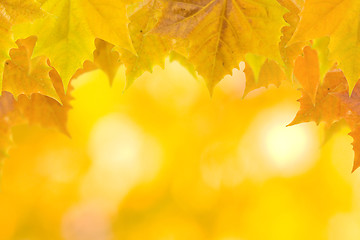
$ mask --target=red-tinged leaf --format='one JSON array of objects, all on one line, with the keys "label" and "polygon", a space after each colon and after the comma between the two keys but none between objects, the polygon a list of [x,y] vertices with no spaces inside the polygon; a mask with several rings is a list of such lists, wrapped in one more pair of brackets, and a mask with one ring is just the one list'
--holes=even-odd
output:
[{"label": "red-tinged leaf", "polygon": [[334,94],[339,100],[348,110],[344,116],[351,130],[349,134],[354,140],[352,144],[353,146],[355,156],[354,157],[354,163],[352,171],[353,173],[360,165],[360,82],[358,81],[353,90],[350,97],[347,90],[339,93]]},{"label": "red-tinged leaf", "polygon": [[347,82],[344,75],[340,70],[334,70],[327,73],[324,80],[323,84],[319,86],[317,92],[315,102],[315,106],[312,102],[309,94],[302,88],[302,96],[299,100],[300,104],[300,109],[296,115],[294,119],[288,126],[298,124],[304,122],[308,122],[313,121],[319,124],[321,120],[325,122],[329,125],[343,118],[348,110],[339,100],[333,93],[338,93],[343,92],[348,90]]},{"label": "red-tinged leaf", "polygon": [[12,140],[11,132],[11,128],[19,119],[19,113],[17,110],[17,104],[12,94],[7,92],[2,92],[2,94],[0,97],[0,159],[7,155],[7,151],[8,149],[11,144]]},{"label": "red-tinged leaf", "polygon": [[354,162],[353,166],[352,171],[353,172],[358,168],[360,167],[360,128],[358,127],[350,132],[349,134],[354,140],[352,144],[353,145],[354,155]]}]

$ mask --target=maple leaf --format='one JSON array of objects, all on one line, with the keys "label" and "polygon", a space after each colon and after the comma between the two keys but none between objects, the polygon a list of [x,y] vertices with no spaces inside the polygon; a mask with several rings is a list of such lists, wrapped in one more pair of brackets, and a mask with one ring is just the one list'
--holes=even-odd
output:
[{"label": "maple leaf", "polygon": [[358,127],[351,131],[349,134],[354,140],[352,144],[353,145],[354,155],[354,162],[353,166],[352,171],[353,172],[358,168],[360,167],[360,127]]},{"label": "maple leaf", "polygon": [[279,45],[280,52],[285,68],[286,73],[289,79],[291,79],[291,77],[296,57],[300,55],[304,46],[307,43],[304,41],[300,41],[293,44],[288,44],[294,33],[300,19],[299,14],[303,6],[303,0],[298,1],[288,0],[277,0],[280,4],[289,10],[284,16],[284,20],[290,25],[284,26],[281,30],[282,34],[281,39]]},{"label": "maple leaf", "polygon": [[336,61],[335,63],[334,59],[330,58],[329,45],[330,38],[328,37],[323,37],[321,38],[315,39],[313,42],[312,48],[317,51],[318,55],[319,63],[320,81],[322,82],[327,72],[332,68],[337,66]]},{"label": "maple leaf", "polygon": [[267,87],[271,84],[273,84],[277,87],[279,87],[282,81],[286,79],[285,74],[275,61],[266,59],[259,72],[259,75],[257,80],[250,66],[249,66],[246,62],[244,71],[246,78],[246,83],[243,97],[244,97],[251,91],[257,89],[261,87]]},{"label": "maple leaf", "polygon": [[[99,68],[104,71],[107,75],[111,85],[112,83],[114,78],[120,65],[121,65],[120,57],[118,52],[114,50],[114,45],[103,40],[99,38],[95,39],[95,44],[96,48],[93,53],[94,58],[94,62],[98,68]],[[84,67],[86,67],[85,64]]]},{"label": "maple leaf", "polygon": [[360,53],[360,49],[358,35],[359,23],[360,19],[359,15],[360,11],[360,2],[355,0],[331,0],[327,1],[319,0],[307,0],[300,15],[301,17],[300,21],[294,34],[288,44],[300,41],[323,37],[326,36],[330,36],[330,42],[329,46],[331,59],[332,58],[338,62],[338,66],[344,73],[349,84],[350,93],[360,76],[360,61],[358,57]]},{"label": "maple leaf", "polygon": [[348,13],[352,6],[353,0],[326,0],[328,1],[320,0],[306,0],[303,8],[300,14],[300,21],[289,43],[289,44],[301,41],[313,39],[325,36],[328,36],[333,33]]},{"label": "maple leaf", "polygon": [[175,61],[177,62],[181,65],[186,69],[187,69],[190,74],[196,79],[198,78],[194,65],[189,62],[189,61],[185,56],[181,54],[176,51],[171,51],[169,57],[170,62],[174,62]]},{"label": "maple leaf", "polygon": [[263,56],[255,54],[247,54],[245,57],[245,61],[248,68],[250,67],[253,73],[255,83],[259,81],[259,77],[260,71],[262,67],[266,60],[267,59]]},{"label": "maple leaf", "polygon": [[0,97],[0,160],[7,155],[8,148],[11,146],[12,141],[11,128],[19,118],[18,117],[19,113],[16,104],[16,102],[12,94],[7,92],[2,92],[2,94]]},{"label": "maple leaf", "polygon": [[34,0],[2,0],[0,3],[0,36],[1,34],[0,43],[0,82],[2,79],[4,64],[5,60],[9,58],[9,51],[14,45],[12,41],[12,36],[11,27],[15,24],[24,23],[22,22],[31,21],[44,15],[44,12],[40,8],[40,4]]},{"label": "maple leaf", "polygon": [[22,39],[15,41],[19,48],[10,50],[10,54],[11,60],[7,61],[5,66],[2,85],[3,92],[4,91],[12,92],[16,99],[21,94],[25,94],[29,96],[34,93],[40,93],[48,96],[60,101],[49,75],[49,71],[52,69],[47,63],[47,57],[41,56],[31,59],[32,54],[36,41],[36,37],[33,36],[26,39]]},{"label": "maple leaf", "polygon": [[350,127],[351,131],[349,134],[354,140],[352,144],[353,144],[354,154],[355,152],[353,168],[352,171],[353,172],[360,167],[360,81],[355,86],[350,98],[347,91],[345,91],[334,94],[340,101],[349,111],[344,114],[344,117]]},{"label": "maple leaf", "polygon": [[296,115],[294,119],[288,126],[298,124],[304,122],[308,122],[313,121],[318,124],[322,121],[326,122],[328,126],[341,119],[345,116],[348,110],[335,95],[337,93],[343,92],[348,90],[348,86],[344,74],[340,70],[336,69],[327,73],[322,84],[319,85],[316,95],[315,104],[311,101],[310,94],[304,89],[302,89],[302,96],[299,100],[300,104],[300,109]]},{"label": "maple leaf", "polygon": [[7,18],[10,23],[11,21],[11,24],[16,24],[28,21],[31,21],[37,18],[41,17],[45,14],[40,7],[40,5],[37,1],[33,0],[1,0],[0,5],[1,13],[2,17]]},{"label": "maple leaf", "polygon": [[320,74],[319,61],[317,51],[312,49],[307,45],[303,50],[305,56],[300,56],[295,60],[294,74],[295,76],[302,86],[303,90],[308,94],[312,103],[315,104],[316,95],[317,91],[320,81]]},{"label": "maple leaf", "polygon": [[146,71],[152,72],[153,65],[158,65],[164,68],[165,58],[167,56],[170,49],[170,43],[168,39],[165,39],[157,35],[150,32],[157,23],[160,16],[163,3],[158,0],[148,0],[133,13],[130,17],[131,24],[129,25],[130,35],[137,55],[125,50],[120,50],[121,54],[121,60],[124,64],[126,68],[126,89],[132,84],[134,80],[140,76]]},{"label": "maple leaf", "polygon": [[91,58],[94,47],[92,33],[88,26],[84,15],[81,10],[82,8],[80,0],[48,0],[40,7],[49,13],[46,17],[38,19],[32,24],[22,24],[17,26],[14,30],[15,37],[20,38],[25,38],[32,35],[36,35],[38,37],[38,41],[34,50],[34,55],[37,56],[42,55],[46,56],[50,59],[52,66],[54,66],[62,77],[64,87],[67,88],[70,79],[77,69],[81,67],[84,61]]},{"label": "maple leaf", "polygon": [[78,69],[74,74],[71,79],[72,80],[77,78],[84,74],[92,71],[98,69],[98,66],[94,63],[88,60],[87,60],[83,63],[83,67]]},{"label": "maple leaf", "polygon": [[129,19],[127,17],[126,8],[126,4],[133,1],[102,0],[82,0],[82,5],[81,6],[84,10],[85,15],[90,28],[94,34],[95,37],[102,39],[108,42],[130,51],[136,53],[132,45],[128,28]]},{"label": "maple leaf", "polygon": [[[13,46],[12,42],[11,35],[10,33],[2,29],[1,30],[1,25],[0,27],[0,36],[1,34],[0,43],[0,83],[2,82],[4,68],[4,64],[5,62],[9,57],[9,51]],[[3,84],[0,84],[0,89],[1,91],[1,85]],[[0,21],[1,23],[1,19]]]},{"label": "maple leaf", "polygon": [[354,1],[353,3],[347,11],[346,17],[331,36],[329,45],[330,55],[331,58],[337,61],[338,66],[344,73],[347,79],[349,86],[350,94],[353,89],[355,85],[360,77],[360,62],[359,58],[360,52],[360,41],[359,37],[360,21],[360,1]]},{"label": "maple leaf", "polygon": [[68,110],[71,108],[70,103],[71,98],[70,93],[72,88],[70,87],[68,92],[65,94],[60,77],[56,70],[52,69],[49,73],[55,89],[63,104],[62,105],[57,101],[47,96],[37,93],[32,94],[30,98],[24,95],[20,95],[17,102],[11,93],[4,91],[0,97],[0,162],[7,156],[7,152],[12,143],[12,134],[11,130],[13,126],[24,123],[39,124],[45,127],[55,127],[65,134],[70,136],[66,128],[67,114]]},{"label": "maple leaf", "polygon": [[85,73],[90,72],[97,69],[100,69],[106,73],[108,77],[110,84],[112,84],[113,80],[118,69],[121,63],[119,58],[119,54],[113,49],[114,45],[107,42],[103,40],[97,38],[95,41],[96,48],[93,53],[93,62],[88,60],[83,63],[83,67],[78,69],[75,73],[71,78],[71,80],[75,79]]},{"label": "maple leaf", "polygon": [[72,98],[70,94],[72,89],[71,84],[66,93],[64,92],[64,88],[60,76],[54,68],[50,72],[51,79],[56,90],[61,100],[62,104],[52,98],[45,96],[41,94],[32,94],[30,99],[21,94],[18,99],[18,108],[21,113],[27,120],[31,124],[39,124],[45,127],[56,127],[63,133],[70,136],[66,126],[67,120],[67,113],[71,108],[70,101]]},{"label": "maple leaf", "polygon": [[170,0],[163,11],[163,15],[155,29],[154,32],[176,38],[188,38],[190,42],[190,47],[189,60],[195,67],[199,74],[203,76],[211,93],[215,85],[226,75],[232,73],[233,68],[238,68],[240,61],[244,59],[245,54],[251,52],[276,60],[280,59],[280,55],[278,51],[274,51],[277,47],[280,40],[281,30],[285,23],[282,17],[286,9],[276,2],[271,0],[256,1],[232,0],[206,0],[180,1]]}]

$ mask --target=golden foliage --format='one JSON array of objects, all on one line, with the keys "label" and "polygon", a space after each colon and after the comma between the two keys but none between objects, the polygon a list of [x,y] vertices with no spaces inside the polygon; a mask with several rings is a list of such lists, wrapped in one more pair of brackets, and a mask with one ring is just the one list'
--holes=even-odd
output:
[{"label": "golden foliage", "polygon": [[[336,94],[342,91],[347,91],[351,93],[360,76],[360,60],[359,30],[360,2],[356,0],[171,0],[47,0],[38,1],[1,0],[0,5],[0,73],[2,90],[11,93],[23,114],[32,122],[37,122],[47,126],[56,126],[66,134],[66,121],[67,103],[61,95],[67,96],[69,82],[82,74],[99,68],[106,73],[111,84],[120,66],[124,64],[127,81],[126,89],[145,72],[152,72],[155,65],[163,67],[167,57],[180,63],[194,76],[202,75],[211,95],[215,86],[227,75],[231,75],[242,61],[246,62],[245,74],[247,78],[245,94],[254,89],[271,84],[279,86],[284,79],[301,84],[303,96],[300,100],[301,107],[292,124],[307,121],[324,121],[329,124],[346,117],[343,106]],[[4,97],[2,105],[10,104],[9,98]],[[59,90],[61,80],[64,93]],[[54,70],[60,75],[55,77]],[[349,97],[348,101],[356,101]]]}]

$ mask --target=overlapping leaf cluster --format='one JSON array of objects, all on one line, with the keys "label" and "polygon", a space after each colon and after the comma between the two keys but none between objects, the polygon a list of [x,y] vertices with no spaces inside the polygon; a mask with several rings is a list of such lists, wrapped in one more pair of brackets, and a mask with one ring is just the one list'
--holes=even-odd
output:
[{"label": "overlapping leaf cluster", "polygon": [[342,119],[347,121],[352,130],[350,134],[354,139],[355,159],[354,170],[360,166],[360,109],[357,104],[360,98],[360,85],[355,85],[360,76],[359,43],[360,2],[356,0],[150,0],[0,0],[0,70],[2,93],[0,98],[1,146],[4,155],[11,139],[11,126],[25,122],[57,127],[67,135],[66,120],[71,98],[71,81],[82,73],[100,68],[107,74],[111,83],[121,63],[126,67],[126,87],[130,86],[137,78],[157,65],[163,67],[166,57],[178,61],[191,71],[196,71],[205,81],[211,94],[216,84],[226,75],[231,74],[234,68],[239,68],[240,61],[245,61],[246,88],[245,94],[254,89],[271,84],[279,86],[283,80],[302,85],[301,107],[292,124],[310,121],[325,121],[329,126]]}]

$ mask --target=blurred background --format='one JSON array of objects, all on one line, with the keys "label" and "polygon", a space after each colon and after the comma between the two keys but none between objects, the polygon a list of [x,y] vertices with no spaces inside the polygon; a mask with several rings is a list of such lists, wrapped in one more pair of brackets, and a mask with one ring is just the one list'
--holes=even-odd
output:
[{"label": "blurred background", "polygon": [[347,240],[360,238],[360,172],[351,173],[353,157],[349,128],[341,126],[329,139],[322,125],[306,123],[290,127],[285,127],[294,117],[299,107],[298,99],[301,93],[285,82],[280,88],[258,89],[243,97],[245,82],[241,65],[239,70],[234,70],[233,77],[226,77],[216,88],[211,99],[201,78],[195,78],[177,63],[167,63],[165,69],[155,68],[152,74],[146,73],[136,81],[132,87],[124,93],[124,69],[120,69],[111,88],[104,72],[96,71],[84,75],[74,81],[73,100],[68,123],[71,139],[54,129],[46,129],[36,126],[18,126],[13,130],[15,146],[11,150],[4,166],[0,194],[0,239],[32,239],[106,240],[110,239],[139,240],[188,240],[317,239]]}]

